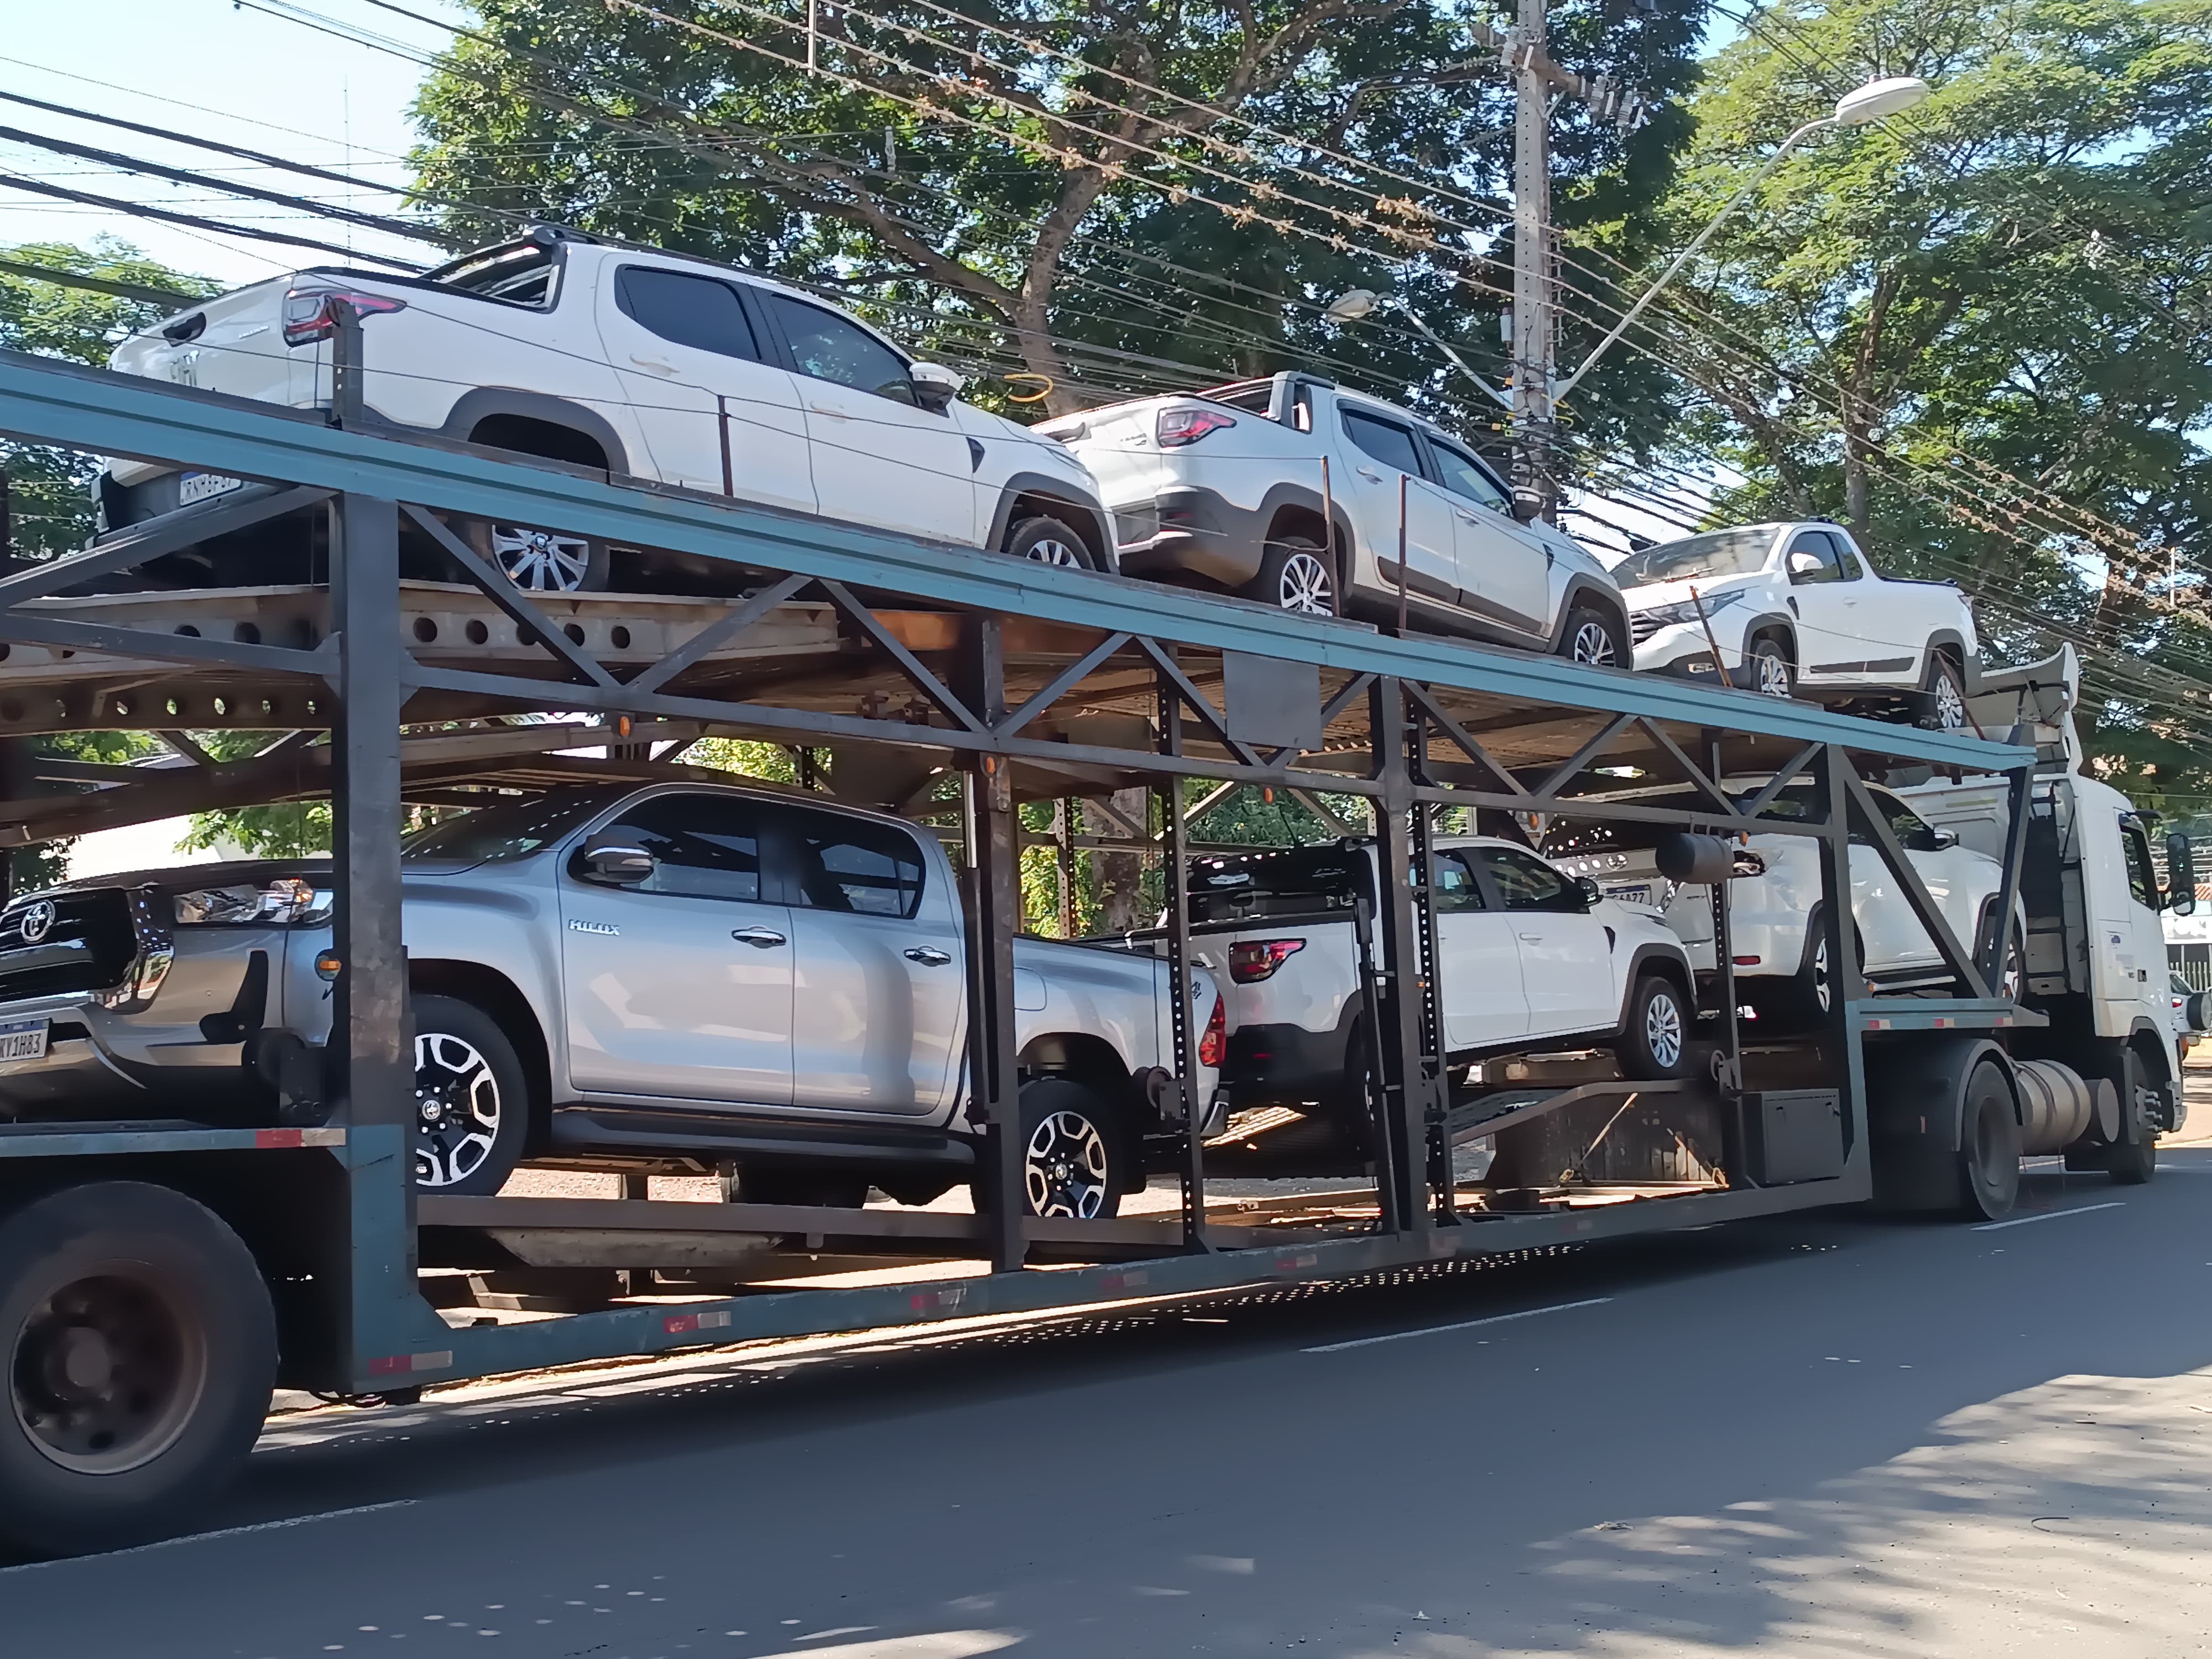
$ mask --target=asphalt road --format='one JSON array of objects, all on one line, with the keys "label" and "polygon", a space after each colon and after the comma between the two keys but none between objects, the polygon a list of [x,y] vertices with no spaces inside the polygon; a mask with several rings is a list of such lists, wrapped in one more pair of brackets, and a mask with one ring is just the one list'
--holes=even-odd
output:
[{"label": "asphalt road", "polygon": [[241,1487],[203,1535],[132,1553],[0,1569],[0,1648],[25,1659],[358,1655],[946,1659],[992,1652],[1074,1659],[1183,1654],[1698,1656],[1773,1650],[1820,1655],[2184,1655],[2212,1643],[2212,1148],[2173,1152],[2150,1188],[2032,1173],[2016,1221],[1991,1231],[1822,1212],[1358,1286],[1273,1291],[1245,1303],[836,1351],[542,1380],[407,1411],[319,1413],[273,1426]]}]

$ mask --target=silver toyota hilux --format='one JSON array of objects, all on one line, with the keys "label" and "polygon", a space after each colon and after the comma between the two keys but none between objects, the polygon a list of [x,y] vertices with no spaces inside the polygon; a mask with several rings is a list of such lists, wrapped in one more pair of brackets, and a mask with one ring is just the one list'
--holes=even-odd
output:
[{"label": "silver toyota hilux", "polygon": [[[977,1132],[965,1116],[967,992],[962,914],[951,866],[936,836],[898,819],[765,788],[686,783],[583,787],[508,798],[415,834],[403,844],[403,920],[415,1030],[418,1181],[460,1194],[496,1191],[521,1158],[619,1167],[653,1163],[734,1173],[743,1194],[763,1201],[858,1204],[872,1185],[905,1202],[926,1202],[971,1176]],[[19,896],[0,912],[0,1112],[10,1116],[185,1116],[223,1122],[313,1121],[323,1109],[323,1052],[340,964],[331,951],[330,865],[314,860],[191,866],[87,880]],[[1178,1110],[1165,965],[1103,949],[1022,939],[1016,945],[1015,994],[1030,1204],[1043,1215],[1108,1216],[1143,1182],[1143,1139]],[[1225,1009],[1210,976],[1193,973],[1194,1100],[1211,1104],[1226,1042]]]}]

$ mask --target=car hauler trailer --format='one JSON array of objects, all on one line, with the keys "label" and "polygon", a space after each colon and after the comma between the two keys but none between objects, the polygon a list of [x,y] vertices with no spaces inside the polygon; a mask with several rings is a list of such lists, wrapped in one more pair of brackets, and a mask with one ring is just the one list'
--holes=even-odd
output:
[{"label": "car hauler trailer", "polygon": [[[2021,870],[2033,745],[1873,724],[1797,703],[1424,639],[737,506],[714,496],[382,434],[358,414],[341,421],[9,356],[0,359],[0,434],[253,481],[186,518],[0,579],[0,739],[119,727],[170,733],[181,765],[156,769],[23,761],[0,816],[8,846],[216,805],[328,797],[333,805],[334,1016],[313,1121],[195,1121],[154,1100],[131,1121],[89,1116],[60,1098],[0,1127],[0,1334],[13,1406],[0,1416],[0,1534],[34,1551],[73,1552],[186,1527],[251,1445],[274,1383],[352,1399],[593,1358],[1333,1277],[1898,1194],[1986,1215],[2011,1201],[2022,1106],[2003,1038],[2043,1018],[1990,994],[2002,942],[1956,939],[1864,799],[1861,772],[1912,764],[2002,781],[2009,802],[2005,915]],[[667,1201],[635,1181],[622,1199],[438,1196],[411,1180],[416,1113],[398,845],[405,802],[654,773],[651,747],[714,732],[830,750],[829,785],[854,799],[926,806],[933,776],[956,777],[971,998],[965,1049],[978,1212]],[[1818,843],[1833,919],[1855,831],[1865,836],[1942,949],[1956,995],[1837,1000],[1817,1030],[1743,1041],[1722,939],[1707,1072],[1668,1085],[1626,1085],[1583,1060],[1473,1088],[1439,1057],[1428,842],[1440,811],[1471,808],[1488,829],[1567,807],[1708,835],[1802,834]],[[1191,1092],[1186,777],[1364,799],[1373,813],[1382,878],[1372,916],[1370,1124],[1361,1190],[1229,1212],[1207,1205],[1207,1176],[1231,1151]],[[1118,842],[1164,860],[1176,1059],[1142,1128],[1149,1165],[1180,1188],[1174,1211],[1100,1221],[1027,1215],[1019,1095],[1040,1060],[1013,1048],[1022,801],[1102,795],[1148,787],[1161,830]],[[400,535],[436,533],[442,514],[538,526],[746,568],[752,593],[739,602],[520,594],[450,535],[465,584],[401,584]],[[306,509],[321,517],[320,566],[294,588],[143,594],[121,580],[150,557]],[[1716,782],[1744,773],[1810,781],[1815,810],[1783,820]],[[1604,802],[1624,769],[1694,788],[1695,811]],[[251,759],[215,762],[184,733],[229,727],[271,734]],[[896,1283],[807,1288],[807,1277],[873,1263],[924,1268]],[[1870,1076],[1915,1104],[1911,1134],[1869,1107]],[[1858,985],[1851,929],[1830,921],[1836,983]],[[613,1169],[714,1170],[710,1146]],[[1463,1180],[1455,1151],[1480,1139],[1497,1149],[1486,1176]],[[131,972],[163,948],[154,915]]]}]

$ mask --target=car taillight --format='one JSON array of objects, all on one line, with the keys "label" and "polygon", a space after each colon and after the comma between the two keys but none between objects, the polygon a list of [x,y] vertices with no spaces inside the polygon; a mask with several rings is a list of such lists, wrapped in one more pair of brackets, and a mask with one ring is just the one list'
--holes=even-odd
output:
[{"label": "car taillight", "polygon": [[1226,1059],[1227,1026],[1224,1000],[1217,994],[1198,1048],[1198,1060],[1203,1066],[1218,1068]]},{"label": "car taillight", "polygon": [[1163,447],[1187,446],[1198,441],[1213,430],[1235,426],[1235,417],[1219,410],[1207,408],[1171,408],[1161,410],[1156,419],[1156,441]]},{"label": "car taillight", "polygon": [[337,306],[342,301],[361,316],[395,313],[405,308],[405,301],[374,294],[325,289],[295,289],[287,292],[283,307],[283,337],[289,347],[330,338],[337,331]]},{"label": "car taillight", "polygon": [[1234,943],[1230,949],[1231,975],[1237,983],[1248,984],[1265,981],[1273,975],[1284,961],[1304,948],[1305,942],[1302,938]]}]

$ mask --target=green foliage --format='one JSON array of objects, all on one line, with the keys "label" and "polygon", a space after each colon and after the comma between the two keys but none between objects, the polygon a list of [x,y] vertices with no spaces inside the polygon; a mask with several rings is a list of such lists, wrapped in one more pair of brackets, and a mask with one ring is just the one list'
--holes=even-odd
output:
[{"label": "green foliage", "polygon": [[[1989,660],[2039,654],[2063,636],[2081,645],[2094,699],[2086,735],[2102,769],[2137,793],[2212,793],[2203,702],[2174,692],[2212,669],[2212,635],[2202,620],[2203,541],[2212,504],[2212,317],[2203,300],[2212,260],[2212,9],[2201,0],[1784,0],[1717,58],[1694,104],[1697,134],[1666,211],[1680,240],[1695,234],[1797,124],[1825,112],[1839,92],[1877,75],[1918,74],[1936,88],[1929,102],[1883,126],[1821,135],[1790,156],[1709,246],[1686,301],[1717,320],[1728,349],[1668,329],[1668,342],[1708,396],[1672,433],[1671,453],[1692,464],[1717,448],[1749,477],[1716,507],[1719,520],[1825,514],[1846,520],[1887,565],[1904,574],[1953,577],[1979,598]],[[2059,498],[2035,500],[1999,471]]]}]

